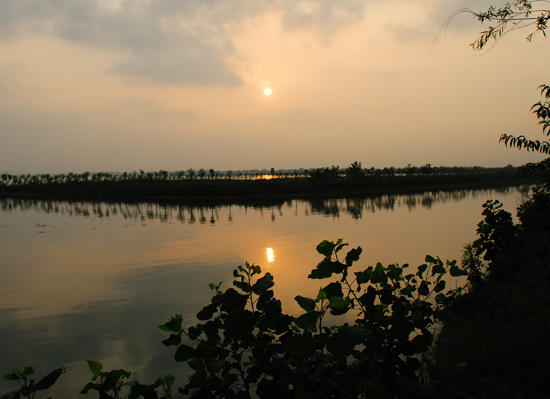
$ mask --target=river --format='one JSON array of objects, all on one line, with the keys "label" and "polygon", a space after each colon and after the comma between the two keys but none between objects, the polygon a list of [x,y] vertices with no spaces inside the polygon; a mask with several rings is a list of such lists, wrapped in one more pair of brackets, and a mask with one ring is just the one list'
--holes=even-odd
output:
[{"label": "river", "polygon": [[[0,374],[5,375],[13,369],[33,365],[38,379],[56,367],[65,366],[68,372],[43,397],[76,396],[90,376],[85,359],[102,362],[106,370],[125,368],[144,384],[168,373],[176,375],[176,386],[184,385],[185,366],[173,361],[174,348],[166,348],[160,342],[168,336],[156,327],[176,313],[182,314],[187,325],[196,323],[194,316],[211,298],[208,283],[224,281],[222,288],[231,286],[233,269],[246,261],[257,264],[274,276],[276,297],[282,300],[284,312],[296,315],[302,313],[293,299],[296,295],[315,296],[320,285],[330,281],[307,280],[307,275],[322,258],[314,249],[321,240],[343,238],[351,247],[362,246],[363,254],[353,269],[361,270],[377,262],[420,265],[427,254],[445,259],[460,259],[462,245],[474,240],[477,223],[481,220],[482,204],[488,199],[499,199],[512,214],[530,189],[524,186],[479,190],[440,191],[403,195],[385,195],[361,199],[293,200],[274,205],[226,205],[202,207],[144,202],[136,203],[0,199]],[[0,384],[0,396],[17,388],[16,383],[2,380]]]}]

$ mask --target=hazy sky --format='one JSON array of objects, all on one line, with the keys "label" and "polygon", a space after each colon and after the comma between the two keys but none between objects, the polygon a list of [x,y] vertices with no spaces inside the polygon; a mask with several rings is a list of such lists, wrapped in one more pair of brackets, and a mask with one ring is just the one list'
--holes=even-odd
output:
[{"label": "hazy sky", "polygon": [[[544,138],[529,107],[540,99],[537,87],[547,81],[550,42],[541,35],[530,44],[525,41],[527,30],[512,33],[483,56],[468,47],[483,28],[467,14],[458,15],[430,49],[441,27],[454,10],[464,6],[480,11],[502,2],[482,0],[215,0],[0,0],[0,173],[43,173],[150,170],[304,168],[338,165],[345,167],[357,160],[367,167],[422,165],[503,166],[541,159],[539,155],[507,149],[497,141],[501,133],[524,134],[536,139]],[[272,89],[271,97],[262,94],[266,86]]]}]

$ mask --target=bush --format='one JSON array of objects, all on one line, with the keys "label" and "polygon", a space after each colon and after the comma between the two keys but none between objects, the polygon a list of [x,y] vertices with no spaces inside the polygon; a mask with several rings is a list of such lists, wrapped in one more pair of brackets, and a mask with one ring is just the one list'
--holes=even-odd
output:
[{"label": "bush", "polygon": [[[438,321],[441,305],[447,302],[445,275],[458,276],[467,274],[453,261],[444,263],[438,258],[426,256],[426,262],[414,273],[405,274],[409,266],[390,265],[386,267],[380,264],[355,273],[351,279],[348,270],[359,258],[362,251],[360,247],[351,250],[340,260],[339,253],[347,244],[340,239],[336,242],[322,241],[316,249],[324,257],[308,277],[314,279],[325,279],[337,275],[338,279],[321,288],[315,297],[296,296],[296,300],[305,313],[296,318],[283,313],[281,302],[274,297],[272,274],[266,273],[261,277],[261,267],[247,263],[234,271],[234,286],[222,292],[221,283],[209,285],[216,292],[210,303],[197,314],[200,324],[183,329],[181,315],[175,315],[159,328],[172,334],[162,343],[177,347],[174,357],[177,362],[187,362],[194,372],[180,392],[195,398],[237,398],[352,397],[407,398],[428,396],[431,388],[423,372],[422,356],[430,349],[434,339],[433,325]],[[352,312],[356,318],[353,324],[327,326],[322,323],[327,313],[337,316]]]}]

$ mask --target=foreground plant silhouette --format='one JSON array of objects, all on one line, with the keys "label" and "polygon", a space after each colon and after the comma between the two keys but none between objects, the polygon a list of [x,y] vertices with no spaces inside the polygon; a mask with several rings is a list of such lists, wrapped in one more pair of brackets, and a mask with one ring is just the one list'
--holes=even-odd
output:
[{"label": "foreground plant silhouette", "polygon": [[29,377],[35,373],[33,366],[27,366],[21,371],[18,369],[13,369],[11,373],[5,375],[4,379],[17,382],[20,386],[19,390],[0,396],[1,399],[18,399],[22,396],[30,399],[34,399],[37,392],[45,390],[51,387],[66,370],[64,367],[55,369],[37,382],[31,377]]},{"label": "foreground plant silhouette", "polygon": [[[314,279],[325,279],[337,275],[338,279],[321,288],[313,299],[297,295],[296,300],[305,313],[296,318],[282,312],[281,302],[274,297],[272,275],[268,272],[263,275],[259,266],[247,263],[234,271],[234,287],[221,291],[222,283],[209,285],[216,292],[210,303],[196,315],[201,322],[188,328],[182,327],[183,317],[177,314],[159,328],[172,334],[162,343],[177,347],[174,357],[177,362],[186,362],[194,371],[180,393],[197,398],[225,397],[229,398],[356,397],[420,397],[428,395],[433,388],[425,379],[422,370],[422,355],[428,351],[434,339],[433,325],[437,322],[440,307],[447,302],[445,274],[458,277],[467,273],[453,261],[444,263],[440,259],[428,256],[415,273],[405,274],[409,266],[390,265],[386,267],[380,264],[349,275],[349,269],[359,258],[362,251],[360,247],[352,249],[340,260],[339,253],[347,245],[341,238],[335,242],[323,240],[316,249],[324,258],[308,277]],[[322,325],[327,312],[335,316],[350,314],[355,316],[355,323],[329,326]]]}]

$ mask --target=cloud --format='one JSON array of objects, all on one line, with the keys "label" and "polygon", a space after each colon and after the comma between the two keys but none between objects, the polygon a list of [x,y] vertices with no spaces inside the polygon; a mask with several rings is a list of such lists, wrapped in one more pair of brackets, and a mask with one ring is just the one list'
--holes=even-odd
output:
[{"label": "cloud", "polygon": [[78,45],[117,50],[127,56],[126,60],[113,65],[109,72],[143,77],[157,83],[192,85],[243,85],[243,79],[234,72],[228,60],[239,58],[231,39],[232,33],[249,19],[265,17],[268,13],[273,12],[280,16],[280,23],[284,30],[311,29],[321,37],[325,38],[343,26],[360,20],[363,14],[363,0],[351,0],[336,3],[330,0],[178,0],[88,0],[84,1],[64,0],[4,0],[0,17],[0,40],[6,41],[19,36],[29,34],[48,34]]}]

